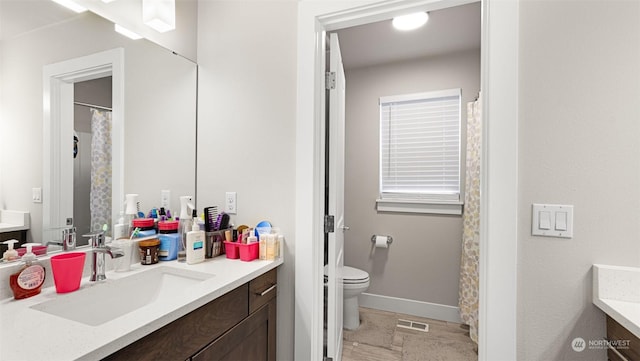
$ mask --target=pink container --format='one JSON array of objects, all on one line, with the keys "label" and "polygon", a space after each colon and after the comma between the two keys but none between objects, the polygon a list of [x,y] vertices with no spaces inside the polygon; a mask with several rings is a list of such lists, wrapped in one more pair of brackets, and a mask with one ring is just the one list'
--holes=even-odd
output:
[{"label": "pink container", "polygon": [[[47,246],[43,246],[42,245],[38,246],[34,246],[32,247],[32,251],[36,256],[45,255],[46,255],[47,251]],[[26,248],[22,247],[15,250],[17,251],[19,256],[22,257],[26,252]]]},{"label": "pink container", "polygon": [[259,252],[259,245],[258,241],[253,243],[245,244],[240,244],[238,245],[240,252],[240,259],[243,261],[251,261],[258,258]]},{"label": "pink container", "polygon": [[239,246],[238,248],[239,243],[235,242],[229,242],[225,241],[224,240],[226,257],[229,259],[238,259],[239,257]]},{"label": "pink container", "polygon": [[51,257],[51,266],[53,274],[55,287],[57,293],[66,293],[74,291],[79,288],[83,272],[86,253],[82,252],[75,252],[62,254]]}]

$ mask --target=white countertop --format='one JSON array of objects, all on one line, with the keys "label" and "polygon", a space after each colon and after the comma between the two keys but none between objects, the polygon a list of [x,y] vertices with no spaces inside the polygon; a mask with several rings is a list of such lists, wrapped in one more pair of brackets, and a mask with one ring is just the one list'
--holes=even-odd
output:
[{"label": "white countertop", "polygon": [[0,233],[24,230],[28,230],[30,227],[30,219],[29,212],[22,211],[0,210]]},{"label": "white countertop", "polygon": [[593,267],[593,303],[608,315],[631,332],[637,337],[640,337],[640,268],[632,267],[601,265],[595,264]]},{"label": "white countertop", "polygon": [[[132,271],[120,273],[111,271],[107,273],[107,282],[139,273],[154,267],[176,267],[215,275],[191,288],[188,293],[175,294],[173,299],[167,302],[155,302],[130,313],[97,326],[90,326],[33,309],[30,307],[64,295],[57,294],[54,287],[45,287],[39,295],[22,300],[6,299],[0,301],[0,360],[6,361],[21,360],[94,360],[103,358],[150,333],[264,273],[282,264],[282,260],[245,262],[238,260],[230,260],[220,256],[195,265],[170,261],[148,266],[134,265]],[[80,290],[90,286],[87,276],[82,281]],[[114,299],[113,302],[127,302],[127,299]]]}]

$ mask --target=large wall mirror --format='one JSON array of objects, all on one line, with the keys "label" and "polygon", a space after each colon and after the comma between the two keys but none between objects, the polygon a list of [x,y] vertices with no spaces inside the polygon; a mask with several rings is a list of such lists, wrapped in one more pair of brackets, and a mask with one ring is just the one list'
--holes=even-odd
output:
[{"label": "large wall mirror", "polygon": [[[0,0],[0,209],[30,211],[31,224],[28,241],[43,242],[60,238],[60,228],[65,227],[67,218],[72,218],[79,234],[95,229],[87,215],[88,202],[111,202],[108,223],[111,228],[121,210],[125,193],[138,193],[141,211],[160,206],[162,190],[170,190],[170,208],[177,214],[179,196],[195,194],[197,64],[145,39],[132,40],[114,32],[114,24],[90,12],[74,14],[50,1]],[[63,124],[57,133],[47,130],[43,114],[47,113],[43,84],[46,80],[43,71],[47,66],[114,50],[122,51],[121,102],[112,98],[117,82],[109,71],[85,77],[60,78],[71,92],[71,98],[61,95],[58,106],[69,110],[60,112]],[[116,185],[111,197],[91,200],[87,192],[91,187],[91,159],[87,158],[86,147],[92,136],[91,117],[104,118],[108,111],[113,113],[114,128],[119,129],[121,140],[113,142],[113,167],[122,171],[110,182]],[[72,191],[53,194],[45,182],[54,172],[60,173],[73,184]],[[47,142],[60,142],[69,151],[59,154],[64,164],[59,164],[47,149]],[[43,188],[42,203],[32,202],[33,188]]]}]

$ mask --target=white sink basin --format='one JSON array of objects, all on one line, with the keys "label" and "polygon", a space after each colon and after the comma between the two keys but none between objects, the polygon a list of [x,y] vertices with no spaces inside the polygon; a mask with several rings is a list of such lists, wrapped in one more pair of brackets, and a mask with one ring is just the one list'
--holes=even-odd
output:
[{"label": "white sink basin", "polygon": [[91,326],[97,326],[127,314],[140,308],[154,303],[174,298],[176,294],[180,294],[187,291],[192,286],[211,278],[212,274],[163,266],[144,271],[137,274],[114,280],[108,279],[104,281],[65,295],[59,295],[54,299],[30,307],[34,309]]},{"label": "white sink basin", "polygon": [[631,267],[614,266],[593,264],[593,303],[607,314],[629,330],[636,336],[640,337],[640,268]]}]

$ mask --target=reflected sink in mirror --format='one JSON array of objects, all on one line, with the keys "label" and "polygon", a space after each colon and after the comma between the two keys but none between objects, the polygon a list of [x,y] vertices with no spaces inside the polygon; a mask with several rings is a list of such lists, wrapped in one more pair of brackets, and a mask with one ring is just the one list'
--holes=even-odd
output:
[{"label": "reflected sink in mirror", "polygon": [[174,299],[177,295],[182,294],[189,288],[213,277],[214,275],[190,270],[168,267],[158,267],[119,279],[108,279],[104,282],[90,284],[73,293],[58,295],[55,299],[32,306],[30,308],[91,326],[97,326],[132,312],[142,307],[166,300]]}]

